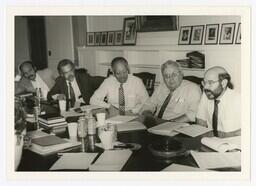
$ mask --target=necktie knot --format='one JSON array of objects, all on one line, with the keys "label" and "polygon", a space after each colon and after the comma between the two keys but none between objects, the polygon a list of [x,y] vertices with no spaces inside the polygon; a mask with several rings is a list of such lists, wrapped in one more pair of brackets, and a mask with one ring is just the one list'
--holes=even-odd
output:
[{"label": "necktie knot", "polygon": [[218,105],[220,102],[221,101],[216,99],[215,98],[214,103]]}]

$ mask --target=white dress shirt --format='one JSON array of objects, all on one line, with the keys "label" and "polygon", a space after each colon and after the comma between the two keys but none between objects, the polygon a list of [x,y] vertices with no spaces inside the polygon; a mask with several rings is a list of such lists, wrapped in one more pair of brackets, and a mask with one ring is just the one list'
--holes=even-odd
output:
[{"label": "white dress shirt", "polygon": [[[162,118],[166,120],[174,119],[183,115],[186,115],[190,120],[191,121],[195,121],[195,117],[197,112],[199,102],[202,94],[200,89],[198,85],[189,81],[185,80],[182,80],[182,82],[178,88],[173,91],[171,99],[168,104],[166,108]],[[162,83],[155,91],[151,97],[147,100],[143,107],[141,111],[142,112],[146,110],[150,110],[153,114],[156,109],[156,116],[157,116],[167,96],[169,95],[170,91],[165,84],[166,83]]]},{"label": "white dress shirt", "polygon": [[[123,85],[125,101],[125,111],[129,111],[130,110],[134,113],[138,113],[141,108],[143,104],[148,98],[149,97],[145,87],[141,79],[139,79],[139,78],[129,74],[127,80]],[[112,105],[117,108],[119,108],[119,92],[120,82],[113,76],[108,77],[110,78],[105,79],[103,83],[101,85],[94,93],[90,100],[90,104],[95,105],[101,106],[105,108],[109,108]],[[108,103],[104,102],[104,97],[107,97]]]},{"label": "white dress shirt", "polygon": [[43,95],[42,95],[45,99],[49,90],[49,87],[47,85],[37,73],[36,72],[36,76],[35,80],[30,80],[34,89],[39,88],[41,88],[42,92]]},{"label": "white dress shirt", "polygon": [[[232,132],[240,129],[241,127],[241,121],[240,94],[228,88],[227,89],[221,98],[219,99],[220,101],[218,105],[218,123],[217,130],[223,132]],[[205,94],[203,94],[198,109],[197,118],[207,122],[208,127],[212,129],[212,117],[214,109],[214,100],[209,100]]]}]

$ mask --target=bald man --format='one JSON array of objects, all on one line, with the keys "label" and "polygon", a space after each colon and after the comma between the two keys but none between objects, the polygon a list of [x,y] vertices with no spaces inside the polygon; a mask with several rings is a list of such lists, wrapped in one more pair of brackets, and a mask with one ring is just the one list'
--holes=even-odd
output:
[{"label": "bald man", "polygon": [[197,111],[198,105],[202,94],[199,86],[192,82],[183,79],[183,73],[180,66],[176,61],[169,60],[161,66],[161,70],[164,82],[156,89],[151,97],[147,100],[142,109],[141,112],[145,117],[144,124],[148,126],[153,125],[150,120],[153,120],[152,115],[157,120],[161,119],[166,120],[178,122],[195,122],[195,118]]},{"label": "bald man", "polygon": [[240,108],[240,94],[233,90],[233,86],[231,82],[231,78],[227,71],[222,67],[216,66],[209,69],[205,72],[204,79],[202,82],[204,89],[204,94],[203,94],[198,108],[198,112],[196,118],[197,118],[196,123],[213,129],[214,136],[221,137],[228,137],[233,136],[240,135],[241,122],[240,115],[241,117]]}]

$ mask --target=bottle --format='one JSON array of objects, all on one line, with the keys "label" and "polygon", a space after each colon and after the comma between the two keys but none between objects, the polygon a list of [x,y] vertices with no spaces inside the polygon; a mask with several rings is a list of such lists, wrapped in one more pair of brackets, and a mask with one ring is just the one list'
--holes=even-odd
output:
[{"label": "bottle", "polygon": [[93,116],[89,116],[88,118],[87,116],[88,126],[88,150],[92,152],[94,152],[95,148],[96,138],[96,124],[95,120]]},{"label": "bottle", "polygon": [[81,144],[82,150],[81,148],[82,152],[85,152],[86,148],[86,143],[85,139],[87,134],[87,128],[86,124],[85,117],[80,117],[78,121],[78,136],[81,140]]}]

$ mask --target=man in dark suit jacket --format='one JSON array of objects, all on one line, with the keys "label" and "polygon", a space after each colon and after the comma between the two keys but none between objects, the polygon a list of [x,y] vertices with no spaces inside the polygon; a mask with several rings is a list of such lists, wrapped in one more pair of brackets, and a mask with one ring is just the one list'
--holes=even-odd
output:
[{"label": "man in dark suit jacket", "polygon": [[69,101],[70,101],[71,105],[67,105],[68,109],[70,106],[73,107],[75,102],[84,102],[86,105],[89,104],[90,97],[91,97],[94,91],[93,85],[91,80],[92,78],[87,72],[85,69],[75,69],[75,67],[72,61],[67,59],[66,59],[59,61],[58,67],[57,67],[60,75],[56,80],[55,84],[49,92],[47,96],[48,100],[56,100],[65,99]]}]

